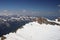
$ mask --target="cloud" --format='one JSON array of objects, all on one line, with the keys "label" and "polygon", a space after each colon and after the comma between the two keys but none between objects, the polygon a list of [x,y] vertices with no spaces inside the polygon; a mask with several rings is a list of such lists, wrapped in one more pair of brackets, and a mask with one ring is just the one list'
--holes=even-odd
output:
[{"label": "cloud", "polygon": [[9,10],[4,10],[2,11],[7,12]]},{"label": "cloud", "polygon": [[57,11],[60,13],[60,10]]},{"label": "cloud", "polygon": [[59,5],[56,6],[60,7],[60,3]]},{"label": "cloud", "polygon": [[25,9],[21,11],[24,13],[27,11]]},{"label": "cloud", "polygon": [[[0,15],[17,15],[30,16],[52,16],[50,15],[54,16],[56,13],[58,16],[57,12],[53,11],[43,11],[31,10],[21,9],[23,10],[4,10],[0,11]],[[59,12],[60,12],[60,11],[59,10]]]},{"label": "cloud", "polygon": [[[13,11],[7,10],[2,10],[1,12],[0,10],[0,15],[10,15],[14,14]],[[16,12],[15,11],[15,13],[16,13]]]}]

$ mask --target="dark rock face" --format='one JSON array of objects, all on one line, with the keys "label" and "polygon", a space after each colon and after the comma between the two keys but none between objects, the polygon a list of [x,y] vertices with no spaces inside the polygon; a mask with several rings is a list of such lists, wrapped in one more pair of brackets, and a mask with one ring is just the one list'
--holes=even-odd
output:
[{"label": "dark rock face", "polygon": [[22,26],[26,24],[27,23],[32,22],[28,20],[18,20],[20,21],[14,20],[13,21],[11,20],[8,21],[1,21],[0,24],[0,36],[7,34],[11,32],[17,32],[15,31],[19,28],[24,28]]}]

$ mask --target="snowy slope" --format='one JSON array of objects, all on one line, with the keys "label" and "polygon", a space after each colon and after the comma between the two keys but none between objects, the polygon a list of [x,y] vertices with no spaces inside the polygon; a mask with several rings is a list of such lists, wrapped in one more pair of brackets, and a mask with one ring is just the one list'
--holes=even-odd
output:
[{"label": "snowy slope", "polygon": [[60,26],[55,25],[51,25],[47,24],[49,25],[44,24],[40,24],[36,22],[31,22],[29,23],[25,25],[24,25],[22,29],[18,29],[16,33],[10,33],[6,35],[3,35],[7,38],[4,40],[60,40]]},{"label": "snowy slope", "polygon": [[60,24],[60,21],[59,23],[58,19],[52,20],[47,19],[47,21],[52,22],[54,22]]}]

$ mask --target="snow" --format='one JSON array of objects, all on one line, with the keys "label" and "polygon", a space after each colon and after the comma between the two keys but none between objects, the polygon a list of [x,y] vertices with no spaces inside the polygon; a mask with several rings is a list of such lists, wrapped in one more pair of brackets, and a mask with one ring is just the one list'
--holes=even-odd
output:
[{"label": "snow", "polygon": [[6,35],[3,35],[7,38],[4,40],[60,40],[60,26],[54,25],[47,24],[49,25],[44,24],[40,24],[36,22],[31,22],[29,23],[25,25],[24,25],[22,29],[18,29],[16,33],[10,33]]},{"label": "snow", "polygon": [[1,36],[0,39],[1,40]]},{"label": "snow", "polygon": [[52,20],[47,19],[48,21],[53,22],[60,24],[60,22],[58,22],[58,19]]}]

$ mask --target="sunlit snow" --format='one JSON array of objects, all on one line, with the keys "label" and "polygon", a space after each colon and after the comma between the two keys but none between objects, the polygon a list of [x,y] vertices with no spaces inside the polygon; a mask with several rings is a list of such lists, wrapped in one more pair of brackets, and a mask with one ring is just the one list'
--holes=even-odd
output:
[{"label": "sunlit snow", "polygon": [[49,25],[44,24],[40,24],[36,22],[31,22],[29,23],[25,25],[24,25],[22,29],[18,29],[16,33],[10,33],[6,35],[3,35],[7,38],[4,40],[60,40],[60,26],[54,25],[47,24]]}]

